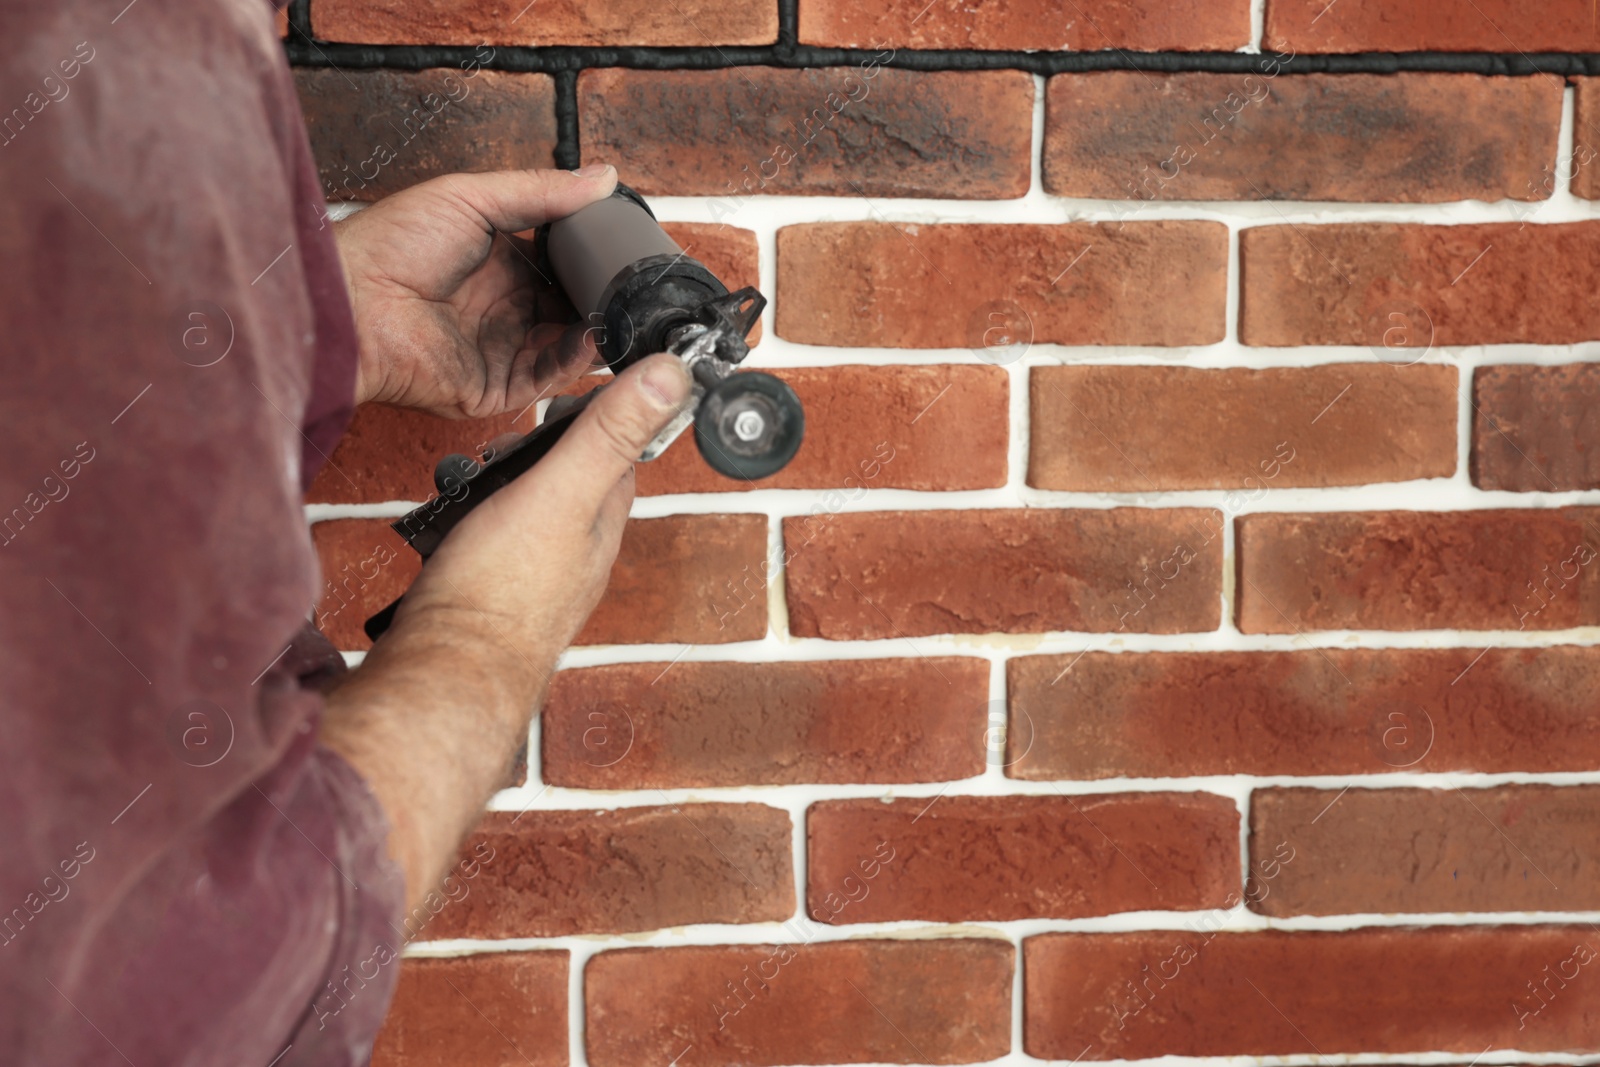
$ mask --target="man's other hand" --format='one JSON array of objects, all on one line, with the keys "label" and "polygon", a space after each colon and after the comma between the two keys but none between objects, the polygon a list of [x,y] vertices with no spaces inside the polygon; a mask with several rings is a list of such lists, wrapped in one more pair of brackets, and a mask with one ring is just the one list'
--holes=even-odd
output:
[{"label": "man's other hand", "polygon": [[530,471],[485,500],[448,535],[403,599],[393,626],[329,698],[321,740],[346,758],[364,777],[390,817],[389,851],[407,873],[408,897],[414,905],[436,883],[507,770],[508,758],[526,738],[529,717],[539,706],[560,654],[572,640],[603,593],[634,493],[633,464],[644,447],[689,400],[690,378],[675,356],[655,355],[630,368],[589,405],[558,443]]},{"label": "man's other hand", "polygon": [[360,350],[357,400],[385,402],[453,418],[477,418],[520,409],[553,394],[596,364],[598,354],[587,329],[578,323],[558,287],[535,268],[532,230],[610,195],[617,182],[614,167],[592,165],[579,172],[532,170],[449,175],[424,182],[380,201],[334,225],[356,319]]},{"label": "man's other hand", "polygon": [[[527,472],[481,502],[443,541],[402,601],[394,625],[397,630],[438,625],[493,650],[512,663],[523,661],[543,674],[576,635],[603,593],[634,495],[634,464],[642,451],[689,400],[690,378],[677,357],[657,354],[628,369],[593,400],[550,452]],[[543,687],[541,677],[529,679],[530,693]]]}]

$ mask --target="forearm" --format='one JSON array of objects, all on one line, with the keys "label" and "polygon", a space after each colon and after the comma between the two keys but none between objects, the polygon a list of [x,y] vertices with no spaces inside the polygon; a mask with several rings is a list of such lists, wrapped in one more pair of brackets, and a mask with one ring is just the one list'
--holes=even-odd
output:
[{"label": "forearm", "polygon": [[619,376],[531,470],[480,502],[433,553],[399,608],[393,625],[355,672],[329,696],[321,739],[364,776],[391,820],[390,854],[404,868],[409,900],[416,903],[435,885],[504,776],[563,650],[573,641],[603,592],[633,497],[632,461],[690,399],[690,379],[675,356],[659,355],[642,361]]},{"label": "forearm", "polygon": [[439,882],[468,832],[481,819],[486,802],[504,778],[513,755],[527,736],[528,723],[544,696],[549,669],[561,649],[550,649],[543,658],[509,646],[479,619],[450,618],[448,612],[433,611],[402,616],[387,636],[328,698],[320,740],[347,760],[365,779],[390,818],[389,853],[403,868],[409,909]]}]

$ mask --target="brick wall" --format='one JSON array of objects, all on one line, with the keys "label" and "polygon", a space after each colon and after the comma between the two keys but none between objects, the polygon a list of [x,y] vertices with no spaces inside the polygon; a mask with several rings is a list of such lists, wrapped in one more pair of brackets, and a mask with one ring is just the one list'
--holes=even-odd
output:
[{"label": "brick wall", "polygon": [[[1600,364],[1600,181],[1600,56],[1592,5],[1571,0],[1265,0],[922,1],[632,0],[299,0],[284,31],[331,199],[364,201],[449,170],[613,161],[688,249],[734,285],[757,283],[772,299],[753,360],[790,380],[807,405],[808,442],[790,469],[753,490],[714,477],[685,443],[639,473],[640,496],[606,598],[565,661],[530,739],[526,776],[502,791],[416,935],[375,1064],[669,1065],[1032,1062],[1246,1055],[1466,1064],[1600,1049],[1600,716]],[[323,624],[359,660],[361,620],[403,588],[417,568],[385,523],[428,495],[432,462],[508,428],[364,409],[306,507],[330,582]]]}]

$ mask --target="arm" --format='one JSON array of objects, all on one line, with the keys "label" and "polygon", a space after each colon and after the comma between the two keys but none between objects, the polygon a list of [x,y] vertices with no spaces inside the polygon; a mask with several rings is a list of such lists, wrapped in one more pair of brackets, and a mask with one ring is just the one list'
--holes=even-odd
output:
[{"label": "arm", "polygon": [[[634,367],[600,397],[536,468],[482,504],[452,532],[409,591],[392,628],[328,700],[321,739],[362,773],[390,819],[389,852],[404,868],[410,907],[437,883],[500,780],[543,696],[557,660],[602,594],[633,496],[633,460],[687,399],[690,385],[676,358],[655,357]],[[362,394],[455,415],[514,410],[558,389],[595,359],[581,328],[518,323],[534,304],[531,289],[495,290],[516,275],[518,247],[487,229],[523,229],[609,193],[613,180],[609,167],[599,182],[553,174],[455,176],[420,186],[351,218],[340,235],[362,340]],[[464,306],[500,309],[502,324],[474,322],[449,297],[468,288]],[[438,254],[440,245],[475,250],[480,266],[463,268]],[[506,271],[501,282],[472,284],[483,269]],[[442,266],[443,283],[416,275]],[[508,257],[497,264],[490,248],[503,245]],[[481,351],[470,338],[496,338]],[[409,246],[429,234],[427,251]]]},{"label": "arm", "polygon": [[329,700],[322,739],[364,775],[390,817],[390,855],[403,865],[411,906],[438,882],[501,779],[543,696],[557,659],[576,634],[602,594],[634,493],[633,460],[689,397],[688,378],[675,358],[658,355],[633,368],[599,398],[538,466],[480,506],[450,534],[407,594],[391,630]]}]

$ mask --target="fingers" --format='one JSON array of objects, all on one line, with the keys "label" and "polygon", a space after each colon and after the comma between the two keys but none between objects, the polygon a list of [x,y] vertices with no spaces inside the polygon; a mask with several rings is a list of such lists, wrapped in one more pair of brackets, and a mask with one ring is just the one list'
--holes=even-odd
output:
[{"label": "fingers", "polygon": [[594,400],[536,469],[543,472],[536,491],[552,494],[548,499],[582,501],[595,508],[632,467],[647,444],[676,416],[690,397],[690,380],[678,358],[668,355],[654,355],[631,368]]},{"label": "fingers", "polygon": [[534,327],[529,333],[526,349],[518,355],[507,391],[506,408],[519,409],[537,401],[554,396],[584,374],[605,364],[594,343],[593,329],[577,324],[544,323]]},{"label": "fingers", "polygon": [[593,164],[574,172],[559,170],[522,170],[450,175],[435,180],[447,184],[443,187],[481,216],[487,224],[500,231],[514,233],[530,230],[549,221],[563,217],[611,194],[617,179],[615,168],[609,165]]}]

